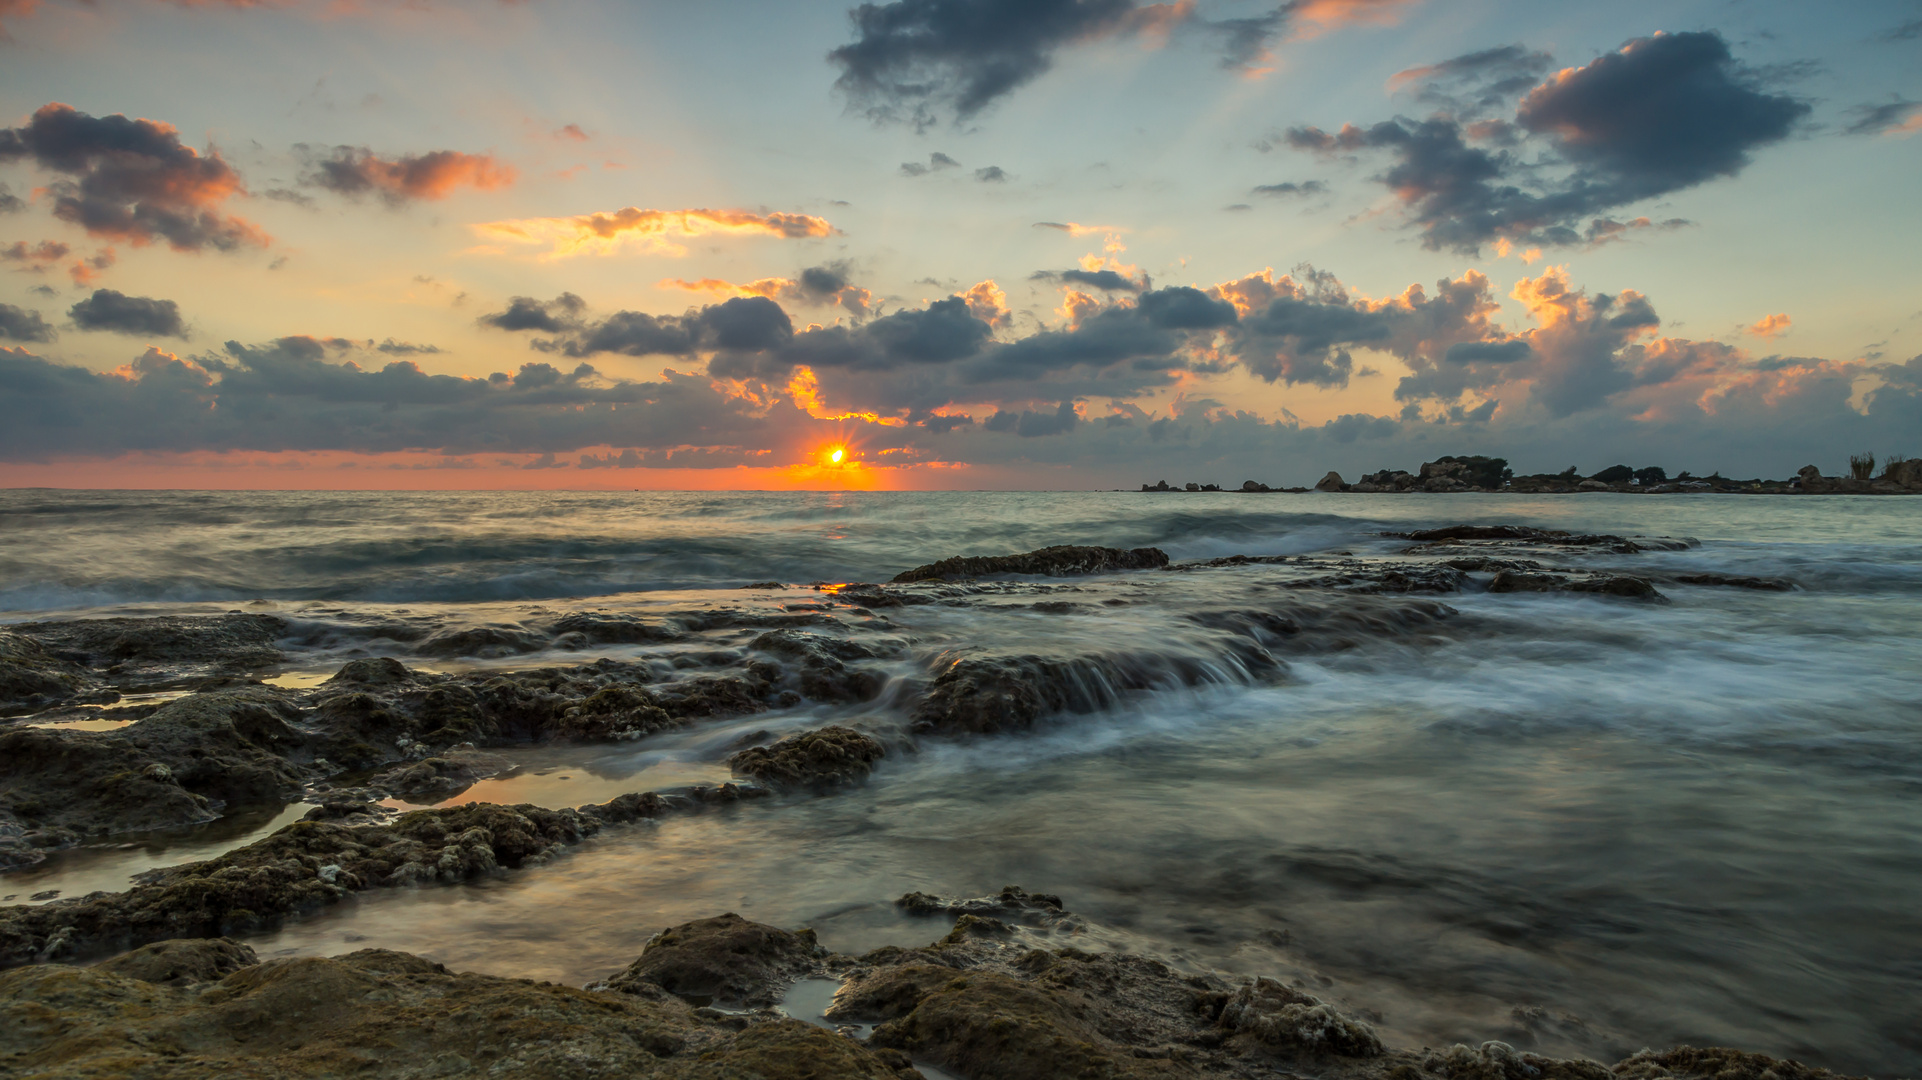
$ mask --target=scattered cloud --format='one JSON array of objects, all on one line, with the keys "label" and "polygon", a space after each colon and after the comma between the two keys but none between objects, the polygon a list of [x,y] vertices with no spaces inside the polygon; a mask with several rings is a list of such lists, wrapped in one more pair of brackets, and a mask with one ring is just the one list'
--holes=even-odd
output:
[{"label": "scattered cloud", "polygon": [[0,338],[22,342],[49,342],[55,339],[55,330],[36,312],[0,302]]},{"label": "scattered cloud", "polygon": [[838,305],[855,319],[866,318],[872,311],[875,297],[871,291],[851,283],[851,267],[845,261],[805,268],[793,278],[765,278],[742,284],[711,278],[697,280],[667,279],[659,283],[660,287],[735,296],[760,296],[779,301],[790,301],[813,305]]},{"label": "scattered cloud", "polygon": [[1324,181],[1310,180],[1302,182],[1286,182],[1258,186],[1252,189],[1251,194],[1275,197],[1293,196],[1304,197],[1317,196],[1327,193],[1328,189]]},{"label": "scattered cloud", "polygon": [[[1578,219],[1738,173],[1749,164],[1751,151],[1783,140],[1810,109],[1805,102],[1768,91],[1760,77],[1737,64],[1721,36],[1709,31],[1638,38],[1582,67],[1563,69],[1525,94],[1510,121],[1470,124],[1444,111],[1418,122],[1399,118],[1364,129],[1350,125],[1333,134],[1312,126],[1289,129],[1286,142],[1299,149],[1332,156],[1374,149],[1390,151],[1394,164],[1377,178],[1402,201],[1428,248],[1472,253],[1497,238],[1549,246],[1583,243]],[[1544,171],[1509,147],[1533,138],[1561,169]]]},{"label": "scattered cloud", "polygon": [[190,336],[175,301],[129,296],[110,289],[101,289],[71,307],[68,315],[81,330],[100,331],[140,337],[174,337],[184,339]]},{"label": "scattered cloud", "polygon": [[549,247],[544,258],[555,259],[585,254],[610,255],[634,248],[642,253],[681,256],[687,249],[674,241],[708,235],[769,236],[786,239],[818,238],[834,234],[835,229],[826,219],[799,213],[759,213],[743,210],[688,209],[668,211],[628,207],[618,211],[583,215],[498,221],[477,224],[472,228],[484,239],[502,243]]},{"label": "scattered cloud", "polygon": [[901,163],[900,172],[907,177],[916,177],[960,167],[960,163],[945,153],[932,152],[927,163],[911,162]]},{"label": "scattered cloud", "polygon": [[384,158],[363,147],[337,146],[324,153],[305,146],[296,148],[309,156],[309,171],[302,182],[336,193],[355,197],[374,192],[394,207],[416,200],[440,200],[463,186],[488,192],[512,185],[517,172],[488,154],[477,155],[446,150]]},{"label": "scattered cloud", "polygon": [[65,258],[71,251],[70,245],[55,241],[43,241],[31,247],[26,241],[18,241],[11,245],[0,249],[0,260],[20,264],[18,269],[27,272],[42,273]]},{"label": "scattered cloud", "polygon": [[999,166],[989,166],[975,170],[974,177],[978,182],[989,183],[999,183],[1007,181],[1012,177]]},{"label": "scattered cloud", "polygon": [[1512,108],[1523,93],[1535,87],[1552,66],[1552,55],[1514,44],[1467,53],[1433,64],[1402,70],[1387,81],[1389,91],[1408,93],[1417,101],[1442,108],[1459,117],[1473,116],[1496,107]]},{"label": "scattered cloud", "polygon": [[1192,17],[1194,0],[1145,5],[1129,0],[897,0],[887,3],[865,3],[850,12],[856,40],[832,50],[827,58],[842,71],[835,85],[854,107],[876,122],[909,122],[922,131],[940,121],[942,111],[965,123],[1002,98],[1051,69],[1055,53],[1073,45],[1105,39],[1164,35],[1174,26]]},{"label": "scattered cloud", "polygon": [[1899,98],[1894,101],[1878,105],[1862,105],[1850,111],[1858,118],[1845,129],[1846,133],[1854,135],[1908,135],[1922,130],[1922,103]]},{"label": "scattered cloud", "polygon": [[1772,339],[1786,334],[1790,329],[1792,320],[1787,313],[1776,313],[1764,317],[1748,327],[1746,332],[1753,336]]},{"label": "scattered cloud", "polygon": [[11,190],[7,184],[0,182],[0,214],[7,214],[21,212],[27,207],[25,201],[12,194]]},{"label": "scattered cloud", "polygon": [[30,159],[43,169],[69,177],[48,185],[55,217],[83,227],[91,235],[142,246],[163,240],[178,251],[232,250],[245,246],[265,246],[269,238],[249,222],[220,213],[227,199],[244,191],[239,175],[217,152],[200,153],[181,143],[176,129],[167,124],[119,115],[95,117],[58,102],[40,107],[25,126],[0,130],[0,163]]}]

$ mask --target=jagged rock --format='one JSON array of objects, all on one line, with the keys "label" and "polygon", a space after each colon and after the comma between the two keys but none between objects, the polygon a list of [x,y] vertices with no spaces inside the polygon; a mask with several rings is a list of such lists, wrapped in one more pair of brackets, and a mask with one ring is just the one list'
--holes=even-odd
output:
[{"label": "jagged rock", "polygon": [[39,641],[22,634],[0,631],[0,717],[31,713],[59,704],[74,702],[110,702],[119,700],[119,693],[104,687],[91,672],[77,664],[51,655]]},{"label": "jagged rock", "polygon": [[832,726],[785,738],[769,746],[744,749],[728,757],[728,763],[735,774],[750,777],[776,787],[837,787],[858,784],[870,775],[873,763],[885,757],[885,749],[878,740],[845,727]]},{"label": "jagged rock", "polygon": [[993,557],[953,557],[900,573],[891,580],[895,583],[975,578],[989,575],[1002,574],[1055,576],[1103,573],[1121,570],[1158,569],[1168,565],[1168,554],[1156,548],[1119,549],[1113,548],[1057,545],[1022,554]]},{"label": "jagged rock", "polygon": [[766,632],[756,638],[749,647],[783,658],[798,665],[795,682],[800,693],[814,701],[835,702],[867,701],[878,695],[883,684],[882,677],[871,671],[849,668],[844,661],[876,658],[880,654],[875,650],[853,640],[785,629]]},{"label": "jagged rock", "polygon": [[1793,591],[1797,586],[1789,579],[1707,573],[1674,575],[1670,580],[1680,584],[1707,586],[1722,586],[1767,591]]},{"label": "jagged rock", "polygon": [[1270,1047],[1353,1057],[1378,1057],[1384,1052],[1380,1039],[1368,1025],[1342,1015],[1318,999],[1267,978],[1258,978],[1238,988],[1224,1005],[1217,1024],[1231,1033],[1246,1035]]},{"label": "jagged rock", "polygon": [[682,997],[753,1005],[774,1003],[788,983],[813,969],[824,954],[811,930],[788,931],[756,923],[730,913],[674,927],[653,937],[633,964],[606,982],[607,989],[629,993],[645,993],[648,986]]}]

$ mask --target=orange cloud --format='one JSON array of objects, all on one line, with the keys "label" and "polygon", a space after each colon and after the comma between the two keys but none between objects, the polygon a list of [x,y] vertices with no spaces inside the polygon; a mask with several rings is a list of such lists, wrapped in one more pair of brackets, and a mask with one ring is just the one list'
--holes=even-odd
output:
[{"label": "orange cloud", "polygon": [[1399,21],[1405,11],[1421,0],[1298,0],[1291,7],[1297,28],[1294,35],[1298,39],[1312,38],[1322,33],[1352,24],[1391,25]]},{"label": "orange cloud", "polygon": [[574,216],[520,219],[478,223],[471,227],[483,238],[513,244],[550,246],[543,258],[554,259],[584,254],[612,255],[632,246],[647,254],[684,255],[687,250],[674,240],[709,235],[762,235],[793,239],[833,235],[835,228],[824,219],[810,215],[787,213],[759,214],[743,210],[690,209],[669,211],[628,207],[617,211]]},{"label": "orange cloud", "polygon": [[705,278],[693,281],[675,278],[669,278],[656,283],[659,288],[677,288],[689,291],[724,296],[760,296],[772,299],[779,297],[783,291],[794,287],[795,282],[782,278],[759,279],[745,284],[738,284],[715,278]]},{"label": "orange cloud", "polygon": [[1776,313],[1762,318],[1750,326],[1747,331],[1751,335],[1766,338],[1772,338],[1785,334],[1791,327],[1791,317],[1785,313]]},{"label": "orange cloud", "polygon": [[413,199],[438,200],[465,186],[481,190],[493,190],[511,185],[517,176],[515,170],[487,154],[477,155],[448,150],[385,159],[364,148],[337,147],[331,156],[317,163],[313,180],[329,190],[351,195],[374,190],[393,203]]},{"label": "orange cloud", "polygon": [[1036,222],[1035,227],[1052,229],[1066,232],[1071,236],[1076,238],[1097,233],[1108,234],[1119,234],[1128,232],[1126,228],[1104,225],[1089,225],[1073,222]]},{"label": "orange cloud", "polygon": [[973,317],[993,327],[998,328],[1011,321],[1011,314],[1006,302],[1006,294],[992,278],[973,285],[963,296]]},{"label": "orange cloud", "polygon": [[31,248],[25,241],[17,241],[9,247],[0,248],[0,260],[22,263],[21,271],[42,272],[65,257],[71,250],[68,244],[55,241],[44,241]]},{"label": "orange cloud", "polygon": [[76,286],[86,287],[96,281],[101,274],[116,263],[116,251],[111,247],[97,249],[95,256],[77,261],[69,267],[69,274]]}]

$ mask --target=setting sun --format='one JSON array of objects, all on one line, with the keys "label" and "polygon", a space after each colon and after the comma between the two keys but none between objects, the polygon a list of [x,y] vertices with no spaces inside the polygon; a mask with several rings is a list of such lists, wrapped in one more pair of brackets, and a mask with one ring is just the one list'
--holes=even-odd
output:
[{"label": "setting sun", "polygon": [[833,447],[828,454],[828,459],[835,464],[839,464],[843,461],[845,450],[843,447]]}]

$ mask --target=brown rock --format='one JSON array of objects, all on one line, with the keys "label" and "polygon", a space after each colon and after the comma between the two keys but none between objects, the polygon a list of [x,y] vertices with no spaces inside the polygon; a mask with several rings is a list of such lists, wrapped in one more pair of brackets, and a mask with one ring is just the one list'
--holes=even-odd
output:
[{"label": "brown rock", "polygon": [[755,1005],[773,1004],[788,984],[813,968],[824,953],[811,930],[789,931],[752,922],[732,913],[670,928],[650,940],[637,960],[605,984],[608,989],[642,994],[651,986],[685,998]]}]

